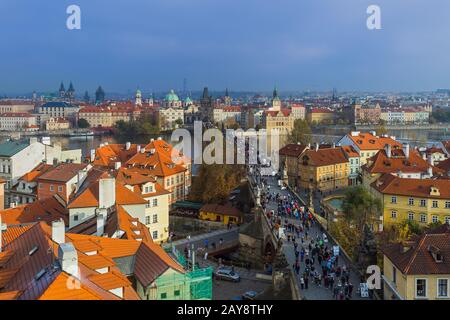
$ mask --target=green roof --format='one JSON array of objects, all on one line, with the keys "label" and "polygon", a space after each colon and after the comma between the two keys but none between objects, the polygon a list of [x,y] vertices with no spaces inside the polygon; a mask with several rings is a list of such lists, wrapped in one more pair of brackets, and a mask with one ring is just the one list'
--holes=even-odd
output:
[{"label": "green roof", "polygon": [[0,156],[4,156],[9,157],[14,155],[29,146],[29,142],[27,141],[7,141],[0,144]]},{"label": "green roof", "polygon": [[177,95],[174,91],[173,89],[165,96],[165,100],[169,102],[178,101],[179,101],[179,97]]},{"label": "green roof", "polygon": [[201,203],[194,202],[188,201],[178,201],[173,204],[173,206],[176,208],[181,208],[194,209],[198,210],[204,205]]}]

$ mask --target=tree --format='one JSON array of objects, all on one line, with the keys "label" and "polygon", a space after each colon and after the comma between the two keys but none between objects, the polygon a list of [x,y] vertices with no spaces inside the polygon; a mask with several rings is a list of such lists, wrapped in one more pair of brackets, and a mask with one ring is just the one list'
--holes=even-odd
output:
[{"label": "tree", "polygon": [[81,128],[89,128],[90,126],[89,122],[85,119],[84,118],[80,118],[77,123],[78,127]]},{"label": "tree", "polygon": [[297,119],[294,121],[294,125],[293,129],[289,135],[288,138],[289,143],[296,143],[307,144],[311,142],[311,134],[312,132],[310,127],[307,121],[303,119]]},{"label": "tree", "polygon": [[380,136],[384,135],[388,133],[387,129],[383,126],[385,125],[379,125],[377,129],[376,130],[377,135]]},{"label": "tree", "polygon": [[350,223],[355,225],[359,230],[363,230],[367,226],[371,224],[378,219],[381,213],[381,201],[378,199],[373,197],[365,188],[361,186],[357,186],[349,189],[346,191],[342,206],[343,211],[345,215],[345,219]]},{"label": "tree", "polygon": [[226,202],[231,191],[239,185],[241,180],[245,175],[245,169],[243,165],[211,164],[213,165],[202,164],[199,169],[198,174],[193,180],[191,191],[189,195],[189,200],[197,202],[210,203],[222,203]]}]

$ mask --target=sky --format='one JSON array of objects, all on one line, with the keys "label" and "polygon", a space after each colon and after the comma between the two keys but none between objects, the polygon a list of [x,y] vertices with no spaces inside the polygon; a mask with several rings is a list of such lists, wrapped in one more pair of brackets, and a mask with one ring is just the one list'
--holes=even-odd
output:
[{"label": "sky", "polygon": [[[184,77],[189,90],[200,90],[206,85],[212,90],[223,90],[226,86],[232,91],[270,91],[276,84],[280,91],[298,90],[327,91],[335,87],[339,91],[426,91],[450,87],[450,1],[445,0],[111,0],[0,0],[0,93],[56,91],[62,79],[67,86],[71,80],[79,94],[89,89],[91,96],[99,84],[108,92],[120,92],[135,91],[138,87],[144,92],[182,89]],[[70,30],[66,28],[67,7],[74,4],[81,8],[81,30]],[[377,4],[381,10],[381,30],[369,30],[366,25],[368,5]]]}]

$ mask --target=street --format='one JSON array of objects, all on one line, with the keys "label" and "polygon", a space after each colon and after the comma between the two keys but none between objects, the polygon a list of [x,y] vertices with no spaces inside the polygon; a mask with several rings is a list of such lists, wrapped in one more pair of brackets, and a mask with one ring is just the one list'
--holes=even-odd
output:
[{"label": "street", "polygon": [[[311,281],[308,289],[300,290],[302,296],[307,299],[312,300],[326,300],[333,299],[333,293],[331,289],[328,289],[323,286],[318,286]],[[293,266],[296,260],[293,242],[283,241],[282,249],[291,268],[295,273]],[[278,185],[276,177],[266,177],[267,182],[270,187],[269,191],[276,194],[278,193],[283,196],[291,195],[295,199],[297,198],[288,190],[282,190]],[[354,287],[352,298],[356,300],[363,299],[368,299],[366,298],[361,298],[359,294],[359,288],[360,278],[358,274],[352,270],[350,273],[350,281]],[[308,240],[305,240],[305,247],[309,245],[311,239],[315,239],[317,235],[322,236],[323,231],[320,230],[320,226],[316,221],[310,228]],[[352,263],[343,255],[339,254],[338,265],[342,267],[345,265],[349,270]],[[271,200],[267,205],[267,210],[272,210],[277,211],[277,203]],[[305,264],[300,262],[300,270],[298,278],[298,281],[305,270]],[[300,224],[299,220],[290,218],[287,220],[296,225]],[[329,242],[327,246],[330,248],[335,245],[336,245],[329,236]],[[316,259],[314,267],[320,271],[321,267]],[[281,218],[284,224],[285,218]],[[299,284],[300,280],[296,283]]]}]

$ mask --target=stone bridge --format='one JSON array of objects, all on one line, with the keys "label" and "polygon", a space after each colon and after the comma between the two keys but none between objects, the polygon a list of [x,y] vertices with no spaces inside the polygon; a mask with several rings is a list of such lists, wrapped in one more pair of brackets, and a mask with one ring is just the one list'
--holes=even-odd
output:
[{"label": "stone bridge", "polygon": [[248,175],[248,180],[250,187],[250,192],[252,199],[256,206],[255,219],[257,221],[261,221],[261,224],[263,232],[263,239],[261,251],[264,256],[271,257],[272,260],[276,255],[279,248],[279,241],[271,223],[261,207],[260,203],[260,199],[259,188],[251,175]]}]

